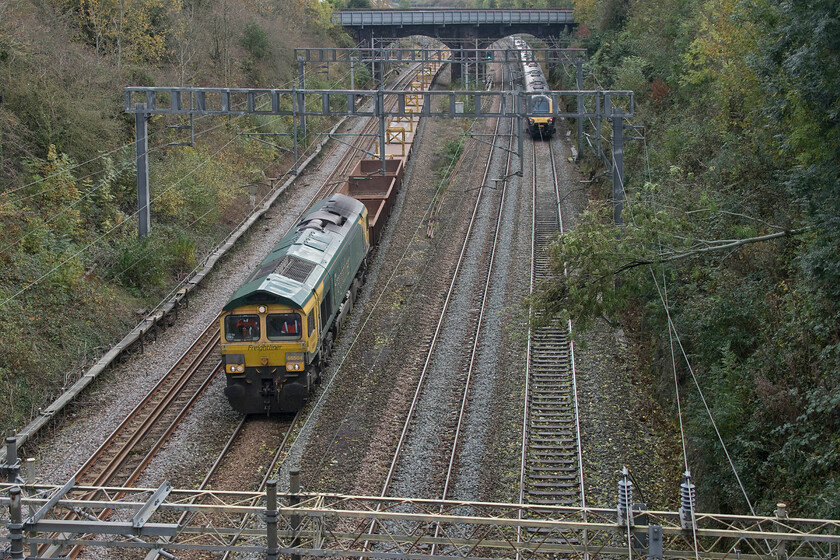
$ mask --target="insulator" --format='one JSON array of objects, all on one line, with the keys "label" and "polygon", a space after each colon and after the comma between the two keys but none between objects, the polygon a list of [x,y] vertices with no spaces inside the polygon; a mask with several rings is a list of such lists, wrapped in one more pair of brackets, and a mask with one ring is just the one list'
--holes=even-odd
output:
[{"label": "insulator", "polygon": [[681,525],[682,529],[687,530],[692,529],[694,525],[694,514],[696,503],[696,489],[691,480],[691,475],[690,471],[686,471],[683,478],[683,482],[681,483],[680,516]]},{"label": "insulator", "polygon": [[633,526],[633,520],[631,511],[633,503],[633,484],[629,479],[629,471],[625,466],[622,471],[622,477],[619,481],[618,486],[618,505],[617,510],[619,526],[627,526],[629,519],[629,525]]}]

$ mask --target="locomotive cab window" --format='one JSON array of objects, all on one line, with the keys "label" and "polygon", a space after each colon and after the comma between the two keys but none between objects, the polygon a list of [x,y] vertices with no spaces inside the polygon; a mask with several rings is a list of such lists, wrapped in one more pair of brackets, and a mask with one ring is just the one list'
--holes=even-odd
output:
[{"label": "locomotive cab window", "polygon": [[284,313],[282,314],[269,314],[266,319],[267,334],[268,340],[295,340],[300,339],[302,332],[302,325],[301,316],[296,313]]},{"label": "locomotive cab window", "polygon": [[225,339],[229,342],[245,342],[258,341],[260,338],[260,323],[258,315],[228,315],[225,319]]},{"label": "locomotive cab window", "polygon": [[551,113],[549,99],[544,97],[535,97],[534,100],[533,111],[536,113]]},{"label": "locomotive cab window", "polygon": [[308,313],[307,318],[308,336],[312,335],[315,329],[315,323],[314,308]]}]

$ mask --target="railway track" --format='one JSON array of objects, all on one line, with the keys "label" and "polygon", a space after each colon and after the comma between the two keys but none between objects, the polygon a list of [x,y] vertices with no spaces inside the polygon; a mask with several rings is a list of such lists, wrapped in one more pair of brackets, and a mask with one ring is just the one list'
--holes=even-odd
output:
[{"label": "railway track", "polygon": [[[573,347],[569,339],[570,325],[554,319],[548,325],[530,331],[527,353],[526,392],[520,484],[520,503],[585,506],[585,499],[581,468],[580,438]],[[549,143],[535,142],[533,165],[533,218],[531,294],[535,285],[550,278],[551,272],[546,249],[555,235],[563,232],[559,190],[553,151]],[[550,160],[550,168],[540,164]]]},{"label": "railway track", "polygon": [[[470,395],[472,376],[476,373],[475,368],[478,356],[481,338],[481,331],[489,298],[489,294],[496,252],[499,241],[508,183],[504,180],[499,197],[499,204],[492,244],[481,294],[472,342],[464,386],[458,412],[457,421],[450,448],[449,458],[440,499],[447,500],[456,475],[456,465],[459,455],[459,448],[460,438],[465,426]],[[511,133],[509,137],[509,142],[503,176],[507,176],[510,170],[514,137]],[[440,538],[441,527],[439,523],[435,528],[434,539]],[[486,184],[490,167],[488,162],[485,171],[482,184]],[[430,553],[434,555],[437,551],[437,545],[432,545]],[[499,121],[497,121],[497,133]]]},{"label": "railway track", "polygon": [[[431,332],[424,340],[425,358],[396,448],[393,454],[390,466],[384,481],[381,495],[385,496],[389,492],[395,476],[403,448],[409,435],[410,430],[415,421],[415,417],[427,379],[441,339],[445,321],[448,316],[449,307],[456,292],[456,288],[464,261],[468,246],[473,236],[473,232],[478,221],[483,198],[483,188],[476,199],[464,239],[452,275],[446,294],[443,298],[440,312],[436,323],[421,320],[421,332]],[[470,341],[477,341],[479,313],[473,313],[470,321],[472,334],[465,337]],[[483,308],[483,297],[487,292],[479,286],[476,291],[483,296],[476,301],[471,301],[471,308],[475,310],[477,305]],[[485,166],[484,179],[486,181],[489,166],[489,158],[493,155],[491,151]],[[465,383],[468,387],[469,372],[465,371],[466,375]],[[485,271],[487,280],[489,280],[489,271]],[[498,121],[494,132],[498,133]]]},{"label": "railway track", "polygon": [[[292,435],[301,418],[301,411],[291,419],[243,419],[231,435],[219,456],[209,470],[199,488],[218,486],[218,480],[223,477],[223,470],[240,470],[246,468],[252,472],[256,466],[259,472],[264,473],[257,489],[262,492],[271,476],[275,473],[287,454],[293,442]],[[318,200],[328,196],[337,189],[339,182],[334,179],[345,178],[358,159],[358,151],[367,151],[375,141],[368,136],[378,125],[377,119],[368,119],[361,132],[350,147],[335,166],[335,170],[305,205],[307,209]],[[270,460],[258,459],[259,465],[249,462],[246,466],[241,464],[243,460],[231,457],[231,450],[237,449],[237,442],[241,439],[248,439],[247,432],[271,429],[280,440]],[[411,70],[398,78],[395,87],[412,80],[414,74]],[[253,523],[261,521],[246,517],[241,518],[239,525],[243,531]],[[167,554],[155,550],[146,555],[146,560],[153,560]],[[216,520],[210,518],[202,520],[202,525],[212,527]],[[178,521],[180,525],[188,520],[183,515]],[[226,551],[221,558],[225,560],[230,556]],[[228,544],[234,544],[239,537],[234,537]],[[295,224],[305,212],[305,210],[296,219]],[[396,99],[387,102],[396,104]],[[318,166],[324,165],[325,158]],[[415,65],[414,72],[420,67]],[[218,339],[218,327],[216,333]]]},{"label": "railway track", "polygon": [[[276,468],[285,457],[289,449],[291,437],[302,416],[299,411],[294,417],[255,418],[243,417],[231,435],[199,486],[198,490],[230,486],[230,481],[225,481],[231,472],[263,472],[262,476],[256,490],[261,493],[265,491],[266,485]],[[207,514],[200,508],[196,507],[193,511],[184,513],[175,521],[179,526],[198,524],[207,528],[218,526],[231,526],[230,519]],[[238,454],[238,450],[252,442],[255,436],[264,439],[268,430],[271,434],[268,439],[276,441],[275,451],[269,456],[257,449],[249,449],[243,454]],[[239,535],[257,521],[250,516],[244,515],[238,520],[239,534],[223,542],[219,542],[220,537],[201,537],[205,539],[214,539],[215,544],[233,545],[239,539]],[[165,551],[166,546],[174,541],[160,541],[161,549],[150,550],[144,560],[155,560],[160,557],[171,558]],[[200,556],[184,550],[178,557],[183,560]],[[189,504],[199,506],[206,503],[203,497],[195,497]],[[259,499],[255,498],[239,505],[251,507],[255,506]],[[222,560],[227,560],[231,555],[227,551],[221,555]]]},{"label": "railway track", "polygon": [[[423,342],[425,358],[405,420],[382,487],[381,495],[386,496],[390,492],[411,427],[417,420],[415,414],[419,407],[433,361],[440,352],[437,348],[441,339],[450,304],[457,289],[469,244],[486,233],[486,229],[477,232],[483,200],[483,188],[477,196],[448,288],[440,303],[440,312],[436,323],[428,320],[431,316],[420,317],[417,332],[428,332]],[[478,266],[475,276],[483,279],[483,284],[471,284],[467,287],[459,286],[463,290],[470,290],[472,295],[468,297],[468,304],[471,310],[468,331],[461,335],[470,353],[459,357],[464,363],[457,408],[457,420],[453,429],[442,432],[439,446],[448,448],[445,475],[434,482],[439,485],[434,497],[446,498],[455,480],[459,438],[467,414],[472,375],[474,371],[481,338],[481,331],[493,267],[493,258]],[[487,224],[493,231],[489,250],[494,253],[498,243],[505,188],[497,196],[499,202],[489,201],[496,224]],[[494,152],[490,149],[480,185],[486,185]],[[510,161],[509,154],[501,175],[506,176]],[[494,136],[498,136],[500,124],[498,120],[495,124]],[[374,522],[368,531],[373,532],[378,530]],[[365,550],[369,549],[372,543],[365,543]],[[433,547],[431,553],[436,553]]]},{"label": "railway track", "polygon": [[[135,482],[221,368],[218,321],[214,320],[168,372],[74,476],[77,485],[129,487]],[[368,119],[363,134],[359,136],[353,146],[341,160],[333,177],[346,174],[357,158],[354,151],[367,149],[372,141],[366,134],[376,128],[375,119]],[[244,418],[232,435],[220,456],[208,472],[202,486],[207,486],[217,474],[227,452],[249,426]],[[285,435],[272,460],[266,465],[260,489],[263,489],[268,478],[285,455],[287,440],[297,417],[281,430]],[[307,208],[336,189],[336,185],[330,180],[324,182],[307,204]],[[65,547],[43,546],[39,552],[40,557],[55,557]],[[78,546],[71,549],[67,556],[76,557],[82,549]],[[397,84],[413,79],[413,74],[400,76]],[[69,513],[66,518],[74,518],[75,514]],[[150,553],[149,558],[155,558],[157,553]],[[88,499],[95,499],[96,495],[89,495]],[[102,518],[109,513],[103,512]]]},{"label": "railway track", "polygon": [[[188,350],[183,354],[169,371],[144,398],[73,477],[77,485],[126,487],[132,485],[138,478],[221,368],[218,349],[219,341],[219,329],[215,323],[210,325]],[[53,557],[61,552],[61,546],[43,546],[39,552],[40,557]],[[69,558],[78,555],[81,547],[73,547],[68,554]],[[68,513],[65,519],[75,519],[75,513]],[[87,499],[96,499],[96,494],[89,494]],[[109,512],[104,511],[99,518],[105,518]]]},{"label": "railway track", "polygon": [[218,356],[219,330],[215,323],[207,329],[110,436],[74,477],[78,485],[99,486],[129,486],[134,482],[221,368],[221,362]]}]

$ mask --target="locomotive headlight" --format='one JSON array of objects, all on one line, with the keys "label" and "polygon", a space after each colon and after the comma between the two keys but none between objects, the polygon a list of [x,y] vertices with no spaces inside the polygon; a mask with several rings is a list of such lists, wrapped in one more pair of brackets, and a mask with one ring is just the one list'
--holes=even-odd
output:
[{"label": "locomotive headlight", "polygon": [[287,352],[285,356],[286,356],[286,372],[300,372],[304,370],[304,352]]},{"label": "locomotive headlight", "polygon": [[528,120],[530,125],[533,125],[535,121],[533,118],[529,118]]},{"label": "locomotive headlight", "polygon": [[553,118],[549,118],[548,120],[548,124],[553,124],[554,120]]},{"label": "locomotive headlight", "polygon": [[225,369],[226,373],[230,374],[245,373],[244,354],[229,354],[224,356],[225,360]]}]

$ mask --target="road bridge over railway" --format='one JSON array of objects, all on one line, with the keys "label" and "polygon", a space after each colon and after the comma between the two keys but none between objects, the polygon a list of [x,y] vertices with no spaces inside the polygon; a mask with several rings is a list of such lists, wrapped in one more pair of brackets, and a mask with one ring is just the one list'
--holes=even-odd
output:
[{"label": "road bridge over railway", "polygon": [[[372,48],[376,38],[385,37],[399,38],[420,35],[437,38],[453,50],[453,62],[458,62],[458,51],[465,41],[476,41],[475,48],[485,48],[495,41],[514,34],[529,34],[543,39],[552,44],[556,44],[576,27],[572,10],[552,9],[495,9],[491,10],[469,9],[432,9],[382,10],[364,9],[360,10],[342,10],[334,13],[333,22],[344,27],[353,34],[360,45]],[[460,78],[460,64],[452,64],[453,79]]]}]

